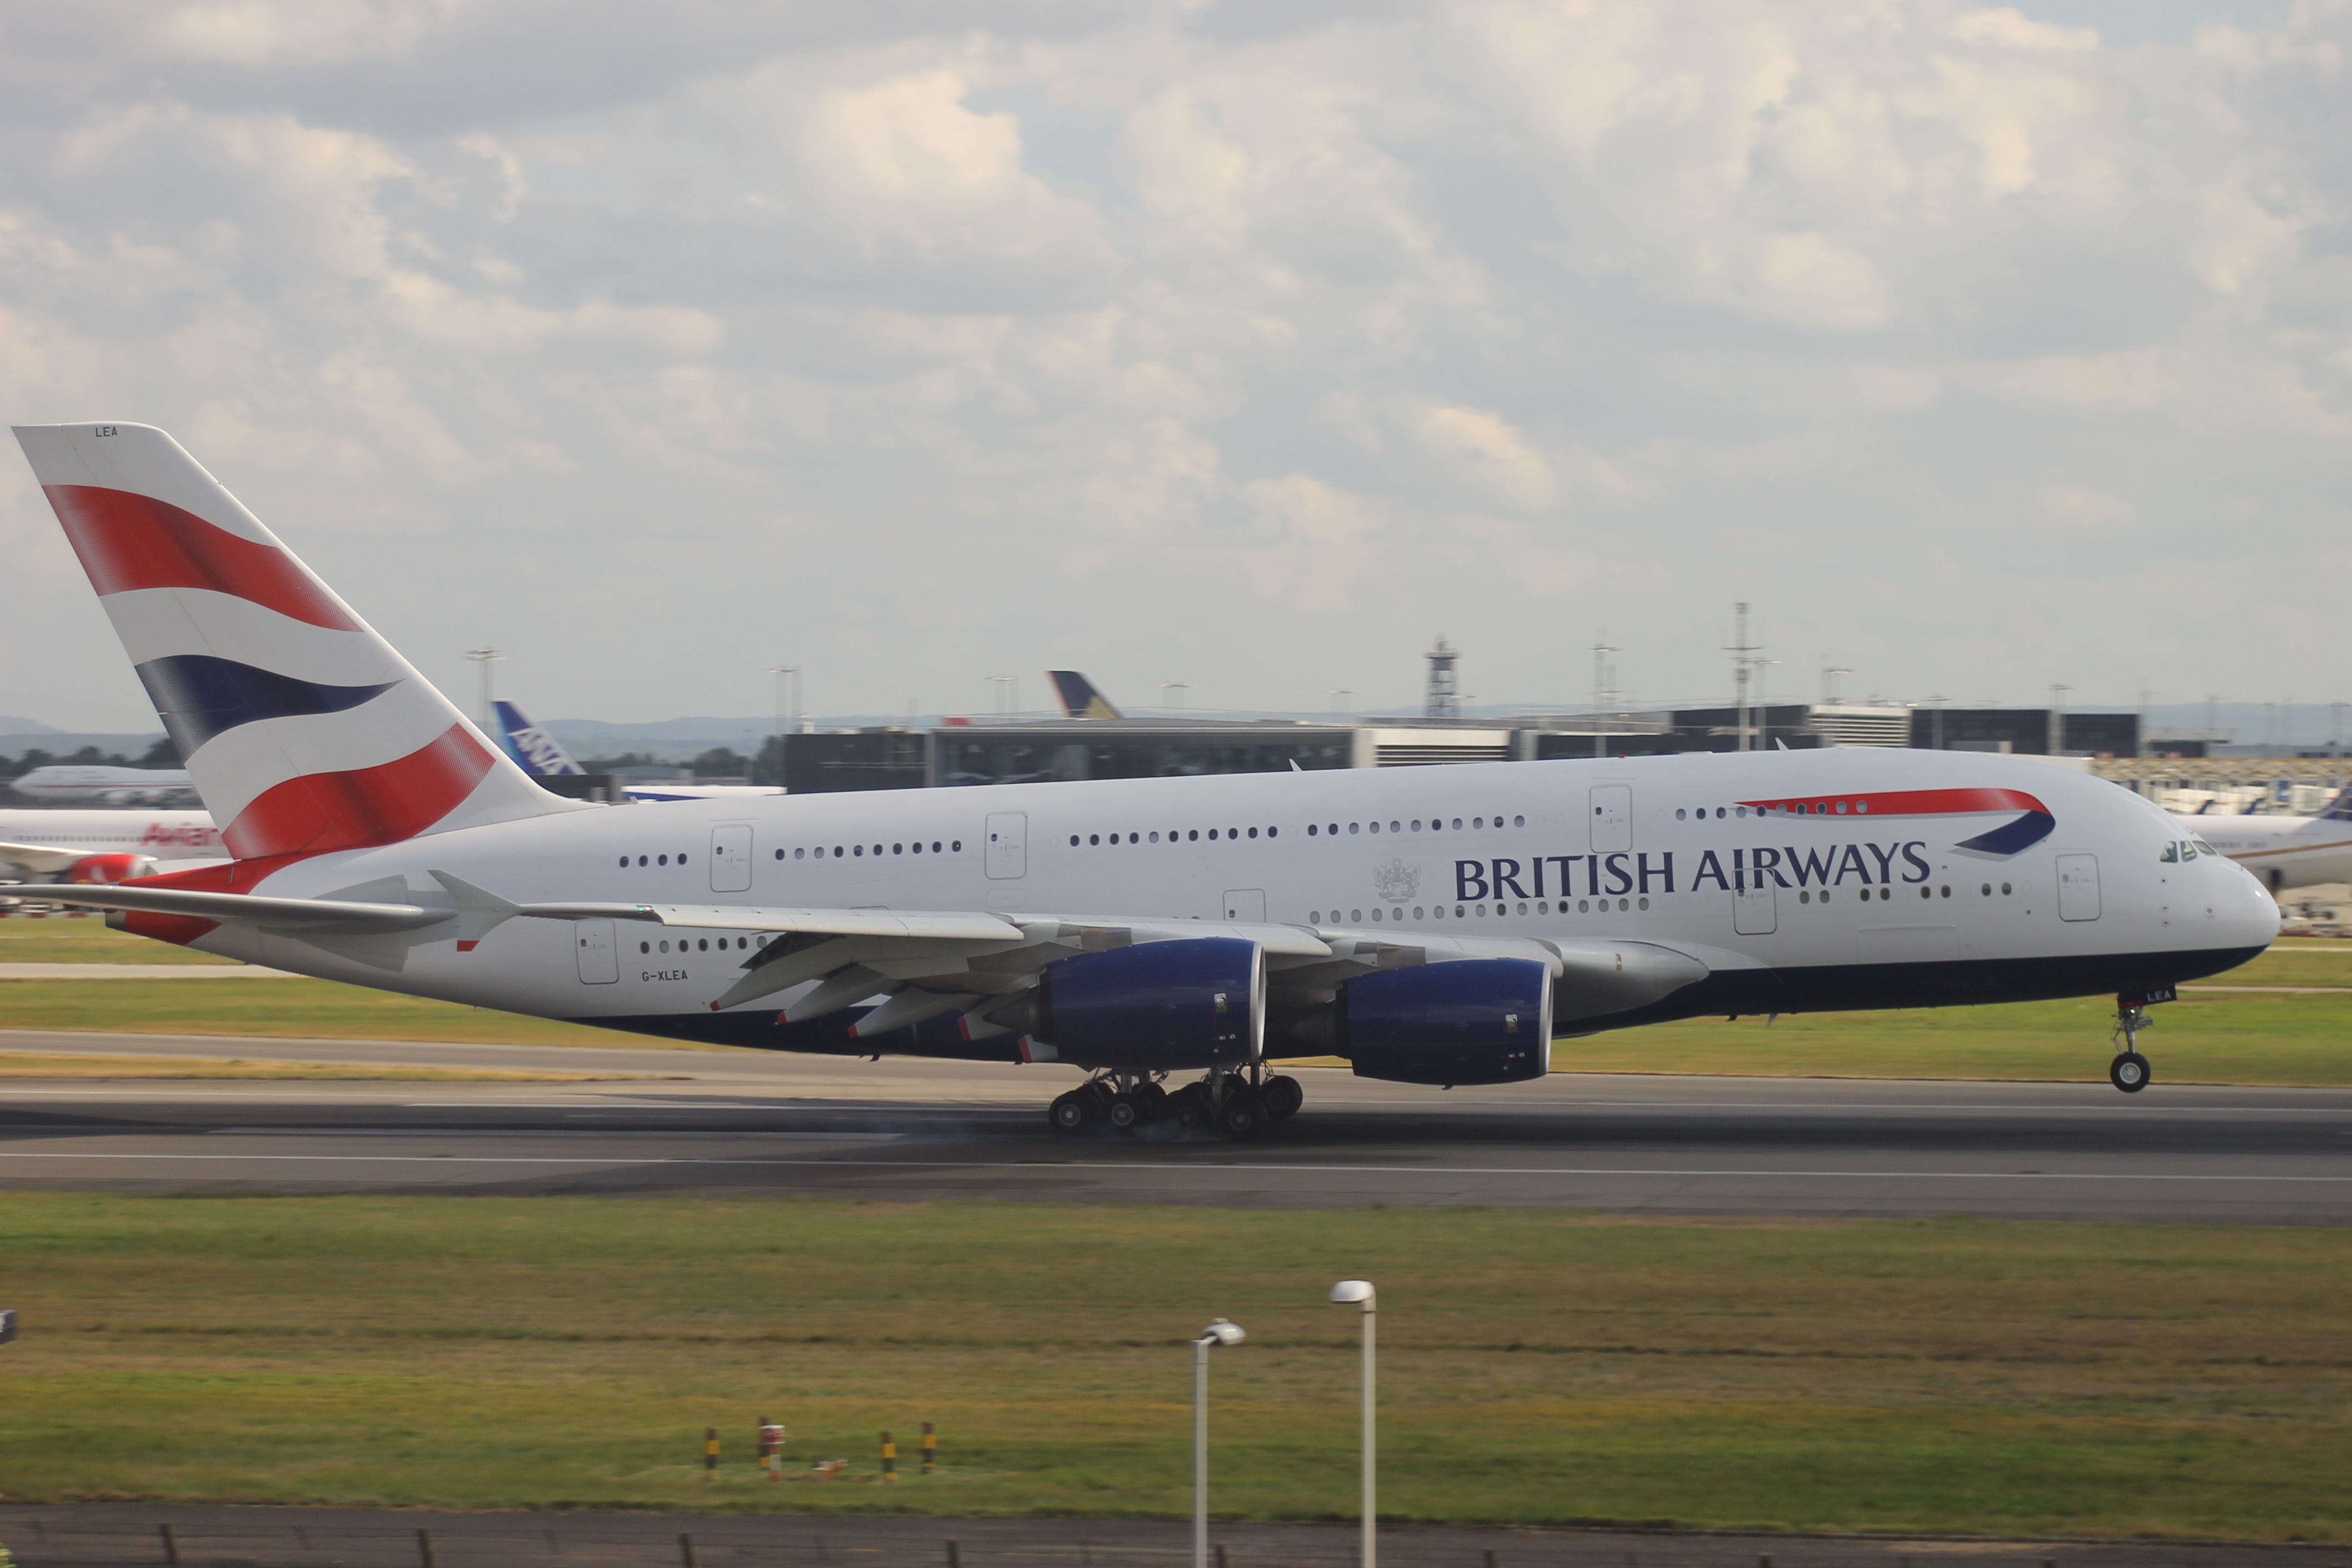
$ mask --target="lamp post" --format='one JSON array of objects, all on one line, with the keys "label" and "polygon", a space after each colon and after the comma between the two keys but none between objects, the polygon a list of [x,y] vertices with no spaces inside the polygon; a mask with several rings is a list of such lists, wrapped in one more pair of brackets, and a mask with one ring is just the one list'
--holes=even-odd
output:
[{"label": "lamp post", "polygon": [[1194,1413],[1194,1568],[1208,1568],[1207,1491],[1207,1421],[1206,1407],[1208,1350],[1213,1345],[1234,1345],[1245,1339],[1244,1330],[1222,1317],[1212,1321],[1193,1342],[1195,1384]]},{"label": "lamp post", "polygon": [[1362,1311],[1362,1411],[1361,1415],[1362,1513],[1361,1568],[1376,1568],[1375,1331],[1376,1318],[1376,1291],[1371,1282],[1352,1279],[1336,1283],[1328,1298],[1334,1304],[1360,1304]]}]

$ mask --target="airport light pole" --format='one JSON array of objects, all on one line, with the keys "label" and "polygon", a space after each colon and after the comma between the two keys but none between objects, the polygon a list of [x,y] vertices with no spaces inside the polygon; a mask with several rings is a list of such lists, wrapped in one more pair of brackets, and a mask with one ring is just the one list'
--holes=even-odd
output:
[{"label": "airport light pole", "polygon": [[479,708],[480,722],[486,732],[494,727],[492,670],[492,664],[503,656],[497,649],[486,646],[467,650],[466,658],[478,664],[479,671]]},{"label": "airport light pole", "polygon": [[1194,1341],[1194,1568],[1208,1568],[1207,1489],[1207,1384],[1208,1352],[1213,1345],[1235,1345],[1246,1338],[1244,1330],[1222,1317],[1213,1321]]},{"label": "airport light pole", "polygon": [[766,672],[776,677],[775,705],[776,754],[777,785],[783,785],[785,735],[789,732],[786,728],[788,682],[799,674],[799,667],[769,667]]},{"label": "airport light pole", "polygon": [[1360,1304],[1362,1323],[1361,1501],[1361,1568],[1376,1568],[1376,1485],[1375,1358],[1376,1293],[1373,1284],[1360,1279],[1339,1281],[1331,1288],[1329,1300],[1335,1304]]},{"label": "airport light pole", "polygon": [[1160,689],[1164,691],[1171,691],[1177,694],[1173,706],[1174,711],[1181,716],[1185,710],[1185,700],[1183,694],[1190,689],[1188,682],[1165,682],[1160,684]]}]

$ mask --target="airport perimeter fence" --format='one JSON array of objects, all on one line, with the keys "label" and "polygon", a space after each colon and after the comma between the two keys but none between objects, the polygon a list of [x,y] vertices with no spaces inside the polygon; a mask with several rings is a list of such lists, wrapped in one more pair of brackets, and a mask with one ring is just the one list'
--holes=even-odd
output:
[{"label": "airport perimeter fence", "polygon": [[[1190,1530],[1181,1524],[1067,1520],[803,1519],[710,1516],[488,1516],[364,1514],[359,1510],[222,1510],[218,1515],[108,1508],[91,1519],[80,1510],[0,1510],[0,1539],[19,1568],[1175,1568],[1191,1561]],[[1380,1558],[1390,1568],[2352,1568],[2352,1552],[2343,1547],[2131,1542],[2046,1543],[1938,1539],[1931,1542],[1541,1530],[1401,1528],[1382,1531]],[[1215,1529],[1215,1568],[1335,1568],[1359,1561],[1360,1536],[1351,1526],[1223,1524]]]}]

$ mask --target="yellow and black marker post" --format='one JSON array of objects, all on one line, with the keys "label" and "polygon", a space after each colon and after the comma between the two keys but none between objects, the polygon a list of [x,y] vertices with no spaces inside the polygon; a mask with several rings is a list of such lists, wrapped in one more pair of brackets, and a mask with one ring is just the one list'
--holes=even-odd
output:
[{"label": "yellow and black marker post", "polygon": [[704,1443],[704,1467],[706,1482],[714,1480],[719,1464],[719,1443],[718,1428],[707,1426]]},{"label": "yellow and black marker post", "polygon": [[925,1421],[922,1425],[921,1451],[921,1473],[928,1475],[935,1472],[937,1459],[937,1439],[934,1422]]},{"label": "yellow and black marker post", "polygon": [[881,1435],[881,1447],[882,1481],[886,1483],[894,1482],[897,1478],[897,1449],[891,1432],[884,1431]]}]

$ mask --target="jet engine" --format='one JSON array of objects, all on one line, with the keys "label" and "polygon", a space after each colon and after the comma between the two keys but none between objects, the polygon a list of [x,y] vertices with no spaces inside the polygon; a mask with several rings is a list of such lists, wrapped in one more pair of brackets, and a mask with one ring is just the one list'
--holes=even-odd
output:
[{"label": "jet engine", "polygon": [[66,871],[62,879],[67,883],[78,885],[110,885],[152,874],[158,864],[153,857],[130,853],[90,855],[75,861]]},{"label": "jet engine", "polygon": [[1341,985],[1334,1008],[1337,1051],[1349,1058],[1357,1076],[1405,1082],[1443,1085],[1502,1083],[1535,1079],[1547,1073],[1552,1016],[1552,984],[1548,966],[1534,960],[1500,958],[1437,963],[1364,973]]},{"label": "jet engine", "polygon": [[1026,1031],[1033,1039],[1050,1045],[1058,1059],[1085,1067],[1135,1071],[1199,1068],[1252,1061],[1262,1053],[1265,1012],[1265,965],[1259,945],[1243,939],[1220,937],[1150,942],[1070,957],[1047,966],[1032,998]]}]

